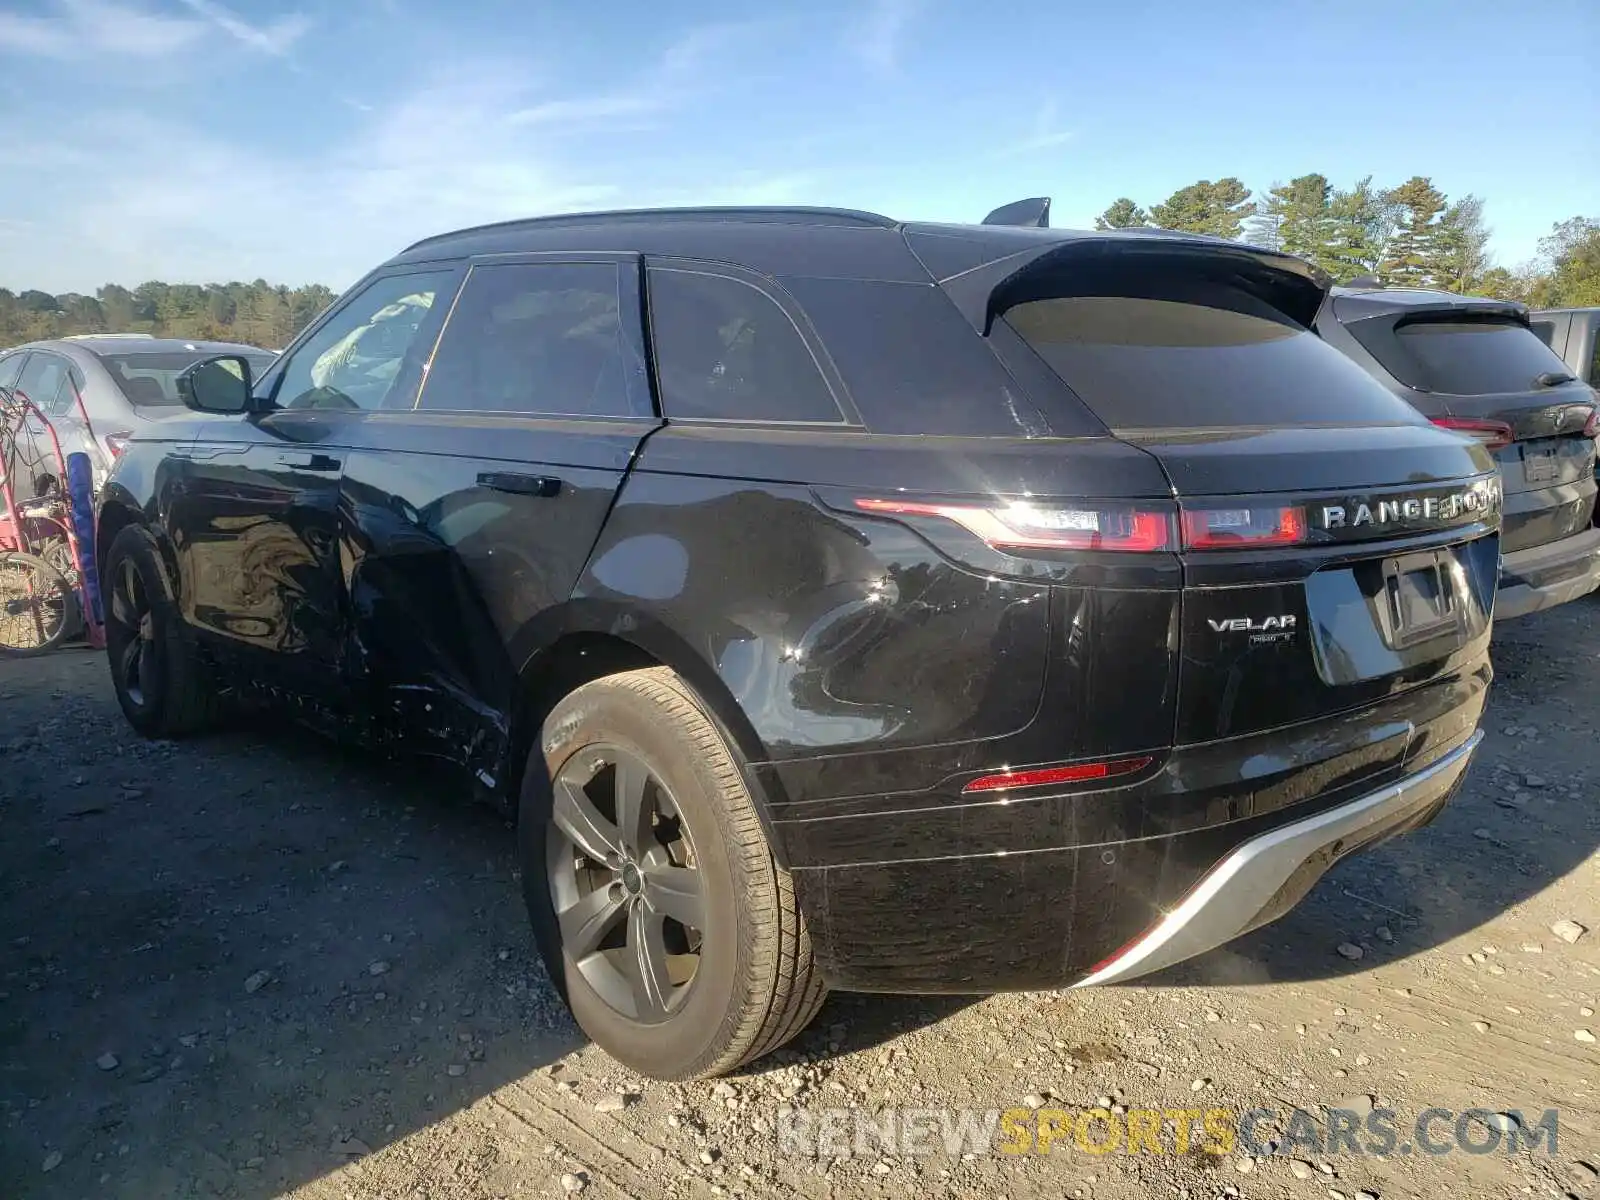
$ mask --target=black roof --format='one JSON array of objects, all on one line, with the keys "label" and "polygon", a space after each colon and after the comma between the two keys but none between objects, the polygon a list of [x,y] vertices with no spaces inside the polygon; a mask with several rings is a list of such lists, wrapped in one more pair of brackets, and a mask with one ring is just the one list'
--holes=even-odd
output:
[{"label": "black roof", "polygon": [[1517,317],[1526,315],[1526,307],[1517,302],[1500,300],[1488,297],[1470,296],[1428,289],[1337,286],[1330,290],[1340,319],[1360,319],[1379,316],[1451,309],[1483,314],[1498,314]]},{"label": "black roof", "polygon": [[[885,216],[851,209],[803,207],[714,207],[590,212],[530,218],[474,227],[422,239],[394,258],[393,264],[420,263],[480,255],[552,252],[577,253],[637,253],[735,263],[772,276],[804,276],[928,283],[930,278],[943,282],[981,266],[1014,257],[1020,265],[1072,243],[1214,245],[1237,253],[1246,249],[1238,243],[1190,234],[1151,229],[1087,231],[1020,226],[897,221]],[[1275,257],[1298,271],[1305,266],[1298,260],[1251,248],[1246,252],[1258,258]]]}]

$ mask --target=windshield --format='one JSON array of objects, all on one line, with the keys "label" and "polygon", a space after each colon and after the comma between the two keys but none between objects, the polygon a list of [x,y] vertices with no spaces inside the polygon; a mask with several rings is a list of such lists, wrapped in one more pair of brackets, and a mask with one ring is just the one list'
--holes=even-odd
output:
[{"label": "windshield", "polygon": [[[194,363],[211,356],[208,351],[119,351],[112,353],[100,353],[99,357],[127,399],[137,407],[177,406],[182,403],[177,388],[177,377]],[[263,351],[240,352],[249,361],[253,375],[260,376],[275,360],[273,355]]]}]

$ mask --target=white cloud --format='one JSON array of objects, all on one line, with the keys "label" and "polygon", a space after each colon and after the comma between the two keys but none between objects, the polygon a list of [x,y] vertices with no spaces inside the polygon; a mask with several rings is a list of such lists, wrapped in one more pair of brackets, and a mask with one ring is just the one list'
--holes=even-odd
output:
[{"label": "white cloud", "polygon": [[298,13],[288,14],[266,25],[253,25],[213,0],[180,0],[184,5],[203,19],[252,49],[274,56],[284,56],[312,25],[308,17]]},{"label": "white cloud", "polygon": [[1074,138],[1074,132],[1061,125],[1057,102],[1053,99],[1045,102],[1037,113],[1026,136],[1002,147],[1000,154],[1008,156],[1036,153],[1062,145]]},{"label": "white cloud", "polygon": [[871,0],[865,13],[847,27],[845,35],[846,49],[876,71],[887,73],[895,71],[898,67],[904,41],[911,23],[921,9],[921,0]]},{"label": "white cloud", "polygon": [[[419,79],[409,77],[391,94],[329,92],[330,118],[320,127],[324,140],[275,151],[203,128],[185,111],[99,104],[67,117],[21,105],[0,105],[0,168],[27,165],[32,184],[7,215],[35,223],[26,235],[0,228],[7,287],[89,290],[106,281],[200,281],[235,278],[344,285],[414,240],[453,228],[552,212],[653,203],[783,203],[809,190],[812,180],[791,162],[775,173],[736,168],[714,147],[706,164],[669,156],[641,169],[640,144],[625,137],[643,123],[694,112],[733,77],[725,64],[751,48],[752,26],[700,29],[662,49],[636,73],[634,90],[586,95],[535,90],[526,61],[467,61]],[[117,181],[114,189],[83,188],[84,173]],[[697,176],[709,181],[692,190],[685,181]]]},{"label": "white cloud", "polygon": [[0,50],[61,59],[84,58],[99,54],[116,54],[134,57],[164,57],[194,44],[204,33],[204,24],[194,20],[164,16],[109,0],[58,0],[57,15],[42,17],[0,12]]}]

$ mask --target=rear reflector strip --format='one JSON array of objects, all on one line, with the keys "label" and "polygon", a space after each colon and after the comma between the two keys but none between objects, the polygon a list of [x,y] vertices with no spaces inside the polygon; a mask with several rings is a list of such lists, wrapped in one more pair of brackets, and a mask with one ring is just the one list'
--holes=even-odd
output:
[{"label": "rear reflector strip", "polygon": [[1132,773],[1141,770],[1153,761],[1150,756],[1129,759],[1017,771],[1009,771],[980,777],[971,781],[962,788],[963,794],[1099,780]]}]

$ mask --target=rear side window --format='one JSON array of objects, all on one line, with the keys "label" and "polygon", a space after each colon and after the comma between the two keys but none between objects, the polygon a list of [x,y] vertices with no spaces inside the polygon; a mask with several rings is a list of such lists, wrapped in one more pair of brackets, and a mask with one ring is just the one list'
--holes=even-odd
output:
[{"label": "rear side window", "polygon": [[1421,418],[1344,355],[1253,297],[1216,287],[1216,303],[1108,295],[1076,296],[1031,300],[1008,309],[1004,318],[1101,420],[1114,429],[1416,423]]},{"label": "rear side window", "polygon": [[24,362],[28,356],[27,352],[20,352],[0,358],[0,388],[10,388],[15,386],[22,369]]},{"label": "rear side window", "polygon": [[565,416],[632,416],[627,386],[616,266],[609,263],[504,263],[474,266],[437,347],[419,405],[422,409],[467,410]]},{"label": "rear side window", "polygon": [[16,386],[19,391],[41,411],[48,414],[52,412],[56,397],[68,375],[68,365],[65,360],[53,354],[34,352],[29,358]]},{"label": "rear side window", "polygon": [[1555,324],[1551,321],[1536,320],[1529,323],[1535,336],[1547,346],[1553,347]]},{"label": "rear side window", "polygon": [[[176,407],[182,403],[177,386],[178,376],[191,365],[211,355],[212,351],[118,351],[97,353],[99,358],[124,396],[137,407]],[[259,378],[272,363],[271,355],[247,354],[254,377]]]},{"label": "rear side window", "polygon": [[1104,434],[1105,429],[1075,405],[1073,413],[1043,413],[1006,370],[985,341],[936,285],[839,279],[785,278],[782,282],[800,303],[842,376],[865,427],[876,433],[957,436],[1031,436]]},{"label": "rear side window", "polygon": [[1434,392],[1459,395],[1487,395],[1530,391],[1536,388],[1538,377],[1546,373],[1571,374],[1561,359],[1528,328],[1513,322],[1427,320],[1400,324],[1391,330],[1371,322],[1352,322],[1350,331],[1396,379],[1407,386]]},{"label": "rear side window", "polygon": [[821,423],[842,423],[843,417],[817,361],[790,317],[772,297],[753,285],[729,276],[682,268],[652,267],[648,273],[652,338],[663,415],[669,418]]}]

